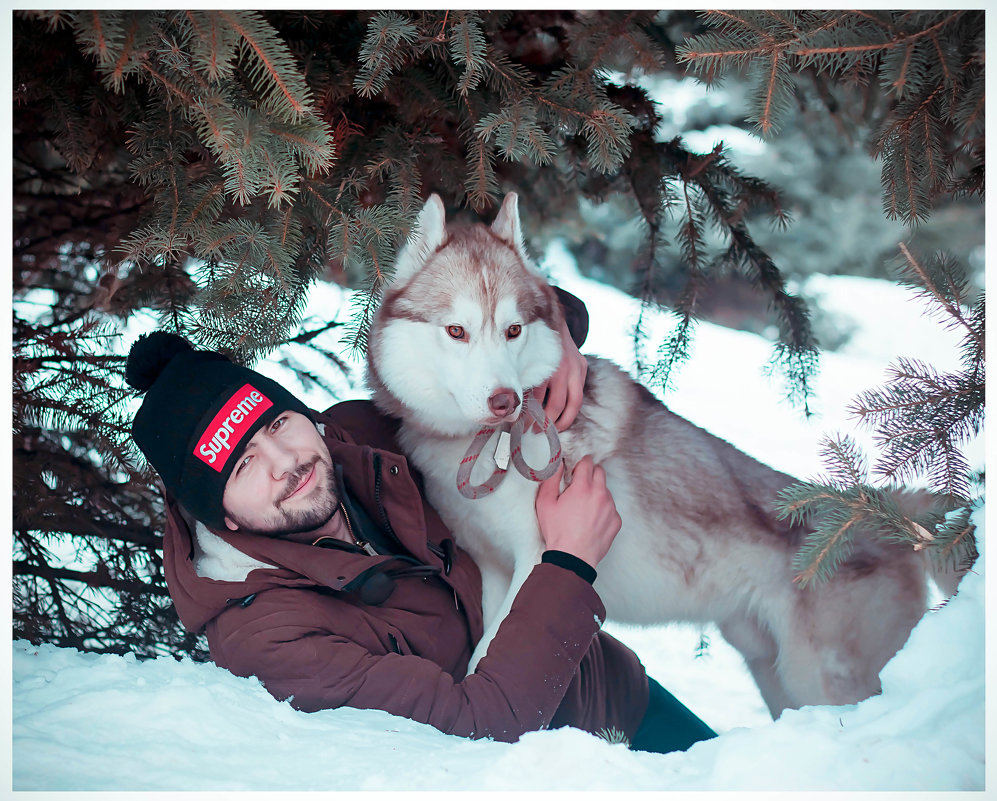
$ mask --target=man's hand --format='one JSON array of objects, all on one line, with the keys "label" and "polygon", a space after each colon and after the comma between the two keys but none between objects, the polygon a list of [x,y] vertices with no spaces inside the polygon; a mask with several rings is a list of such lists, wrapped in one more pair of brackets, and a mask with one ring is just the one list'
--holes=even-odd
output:
[{"label": "man's hand", "polygon": [[558,491],[564,468],[563,461],[556,474],[541,483],[536,498],[536,510],[541,533],[548,549],[562,551],[578,557],[594,568],[607,553],[621,527],[622,522],[606,484],[605,471],[593,462],[592,456],[586,456],[575,466],[570,483],[563,492]]},{"label": "man's hand", "polygon": [[553,422],[558,431],[565,431],[576,418],[583,400],[583,389],[588,366],[587,361],[575,345],[565,322],[562,321],[561,329],[562,359],[554,375],[546,382],[534,390],[534,395],[541,399],[547,418]]}]

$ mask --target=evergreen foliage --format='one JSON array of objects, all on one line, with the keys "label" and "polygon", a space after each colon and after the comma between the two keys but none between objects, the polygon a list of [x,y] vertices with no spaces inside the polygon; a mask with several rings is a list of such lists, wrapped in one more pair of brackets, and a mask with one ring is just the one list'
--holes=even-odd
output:
[{"label": "evergreen foliage", "polygon": [[[124,389],[108,386],[107,371],[123,369],[123,357],[106,354],[110,331],[90,318],[73,328],[64,319],[50,324],[15,319],[14,345],[13,522],[14,629],[21,637],[84,649],[110,653],[168,654],[175,650],[201,654],[196,638],[182,632],[164,587],[158,505],[148,489],[148,478],[133,470],[118,445],[127,434],[114,408],[124,400]],[[117,600],[112,605],[93,588],[113,590]]]},{"label": "evergreen foliage", "polygon": [[[870,152],[882,160],[883,205],[886,214],[912,227],[924,221],[941,197],[983,193],[984,166],[984,16],[982,11],[719,11],[708,14],[710,31],[679,46],[679,57],[709,82],[734,69],[746,71],[752,82],[753,122],[761,136],[773,136],[791,109],[799,76],[882,91],[886,108],[876,109]],[[828,439],[823,450],[831,475],[826,481],[796,484],[785,492],[781,512],[797,521],[807,518],[816,528],[796,557],[800,583],[829,578],[849,553],[856,536],[883,536],[911,543],[918,550],[926,548],[959,570],[967,570],[977,556],[969,515],[973,502],[968,465],[958,446],[981,431],[984,405],[984,309],[982,296],[969,313],[962,308],[967,296],[965,273],[943,254],[925,266],[902,244],[906,279],[946,315],[948,324],[964,329],[964,369],[956,375],[940,375],[929,366],[908,358],[894,366],[887,386],[860,396],[851,410],[877,433],[877,443],[883,450],[875,471],[886,480],[898,483],[926,475],[935,494],[933,507],[922,519],[901,510],[891,492],[870,487],[861,456],[848,439]],[[840,103],[823,82],[828,108],[836,111]]]},{"label": "evergreen foliage", "polygon": [[958,447],[981,433],[984,419],[985,387],[985,298],[981,295],[971,309],[966,308],[967,283],[963,270],[942,253],[926,263],[919,262],[905,246],[900,245],[905,258],[901,280],[915,289],[946,325],[962,333],[961,352],[962,370],[954,374],[940,374],[930,366],[913,359],[902,359],[891,369],[891,378],[884,388],[863,393],[854,403],[852,412],[876,430],[883,454],[876,468],[877,473],[893,482],[910,482],[920,475],[927,475],[934,491],[965,502],[970,496],[969,468]]},{"label": "evergreen foliage", "polygon": [[[165,594],[159,554],[162,498],[127,433],[134,402],[122,382],[119,331],[135,314],[152,315],[159,326],[248,364],[286,342],[302,343],[327,356],[330,371],[339,370],[337,357],[315,343],[328,323],[301,330],[307,288],[323,279],[361,288],[348,335],[361,350],[383,285],[424,198],[437,191],[454,213],[489,215],[504,192],[518,190],[530,224],[557,224],[577,215],[578,201],[626,197],[643,225],[646,245],[634,257],[635,291],[651,305],[676,252],[684,265],[676,332],[647,369],[664,382],[687,353],[702,285],[727,273],[743,274],[770,303],[781,332],[775,358],[804,404],[817,353],[806,310],[789,291],[783,273],[750,234],[748,212],[787,221],[775,188],[741,173],[720,148],[704,155],[654,136],[660,116],[637,75],[677,70],[675,46],[685,30],[744,38],[746,25],[723,16],[635,11],[73,11],[18,11],[13,18],[13,187],[15,632],[20,636],[90,649],[203,654],[202,645],[181,632]],[[842,79],[905,69],[882,58],[843,73],[793,55],[791,42],[837,27],[858,39],[908,42],[919,57],[902,82],[868,86],[894,99],[881,137],[883,158],[907,160],[921,192],[977,192],[982,182],[982,27],[971,12],[879,13],[863,28],[846,11],[753,17],[749,30],[764,30],[759,53],[780,51],[770,102],[773,121],[799,71]],[[923,215],[922,197],[905,213],[903,186],[895,189],[897,214]],[[288,363],[303,379],[328,386],[328,379]],[[935,67],[919,42],[930,43],[945,58]],[[923,136],[931,147],[931,170],[921,160]],[[917,103],[934,84],[941,86],[926,105]]]},{"label": "evergreen foliage", "polygon": [[883,203],[887,215],[910,224],[925,220],[939,197],[963,194],[982,195],[984,174],[984,12],[980,10],[892,11],[716,11],[706,16],[711,30],[679,46],[679,57],[706,81],[714,81],[733,69],[746,71],[752,82],[753,121],[760,135],[773,136],[793,107],[797,77],[805,75],[819,82],[829,109],[837,112],[842,102],[828,86],[828,78],[841,85],[882,91],[887,101],[883,110],[870,103],[865,109],[878,117],[870,151],[882,160]]},{"label": "evergreen foliage", "polygon": [[[963,269],[941,254],[924,264],[902,244],[904,259],[901,281],[912,287],[948,325],[962,332],[962,370],[946,375],[917,360],[902,357],[892,368],[886,386],[865,392],[854,401],[849,411],[875,432],[875,442],[882,451],[872,470],[886,486],[872,486],[863,454],[849,438],[825,439],[823,450],[830,475],[824,479],[794,484],[781,495],[780,514],[796,523],[807,521],[815,528],[795,558],[799,581],[804,586],[815,580],[828,580],[850,552],[857,536],[880,536],[906,543],[938,560],[941,566],[962,573],[970,568],[978,555],[970,514],[981,498],[974,496],[975,477],[959,447],[981,433],[984,421],[985,389],[984,297],[969,310],[965,305],[967,285]],[[896,488],[925,478],[932,492],[919,503],[906,503]]]}]

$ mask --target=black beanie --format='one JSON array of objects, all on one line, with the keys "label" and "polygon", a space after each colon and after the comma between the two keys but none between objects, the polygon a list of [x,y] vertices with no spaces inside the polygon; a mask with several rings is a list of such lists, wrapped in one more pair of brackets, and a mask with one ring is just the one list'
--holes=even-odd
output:
[{"label": "black beanie", "polygon": [[223,495],[225,486],[243,448],[257,431],[288,410],[312,417],[308,408],[279,384],[250,369],[237,365],[218,352],[194,350],[187,340],[175,334],[157,331],[139,338],[130,349],[125,375],[128,384],[146,395],[132,425],[134,439],[171,494],[196,518],[211,528],[224,529]]}]

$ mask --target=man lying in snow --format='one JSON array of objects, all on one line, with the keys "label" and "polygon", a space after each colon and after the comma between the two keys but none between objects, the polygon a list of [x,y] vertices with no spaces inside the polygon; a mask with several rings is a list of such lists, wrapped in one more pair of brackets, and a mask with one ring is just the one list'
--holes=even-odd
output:
[{"label": "man lying in snow", "polygon": [[[135,342],[129,357],[125,378],[146,395],[133,423],[133,437],[163,481],[166,497],[164,563],[168,588],[182,622],[190,631],[205,631],[213,662],[240,676],[257,676],[271,694],[305,712],[346,706],[378,709],[430,724],[446,733],[514,742],[523,732],[569,725],[606,736],[624,736],[634,749],[662,752],[685,749],[715,733],[645,673],[635,654],[600,629],[606,610],[591,584],[621,524],[600,467],[585,459],[562,494],[554,476],[543,485],[536,501],[547,551],[518,594],[489,651],[471,675],[464,675],[482,628],[480,574],[420,492],[420,477],[410,471],[395,439],[394,423],[367,401],[348,401],[317,414],[275,382],[214,352],[194,350],[182,337],[158,331]],[[545,411],[562,431],[575,417],[585,372],[577,369],[588,314],[576,298],[561,294],[569,319],[565,360],[552,380]]]}]

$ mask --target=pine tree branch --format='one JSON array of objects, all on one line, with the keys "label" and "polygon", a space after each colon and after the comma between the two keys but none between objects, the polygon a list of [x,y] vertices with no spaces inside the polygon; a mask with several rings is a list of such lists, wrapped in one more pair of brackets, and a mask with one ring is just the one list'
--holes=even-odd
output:
[{"label": "pine tree branch", "polygon": [[70,534],[74,536],[91,537],[114,542],[122,542],[161,552],[163,545],[163,536],[150,529],[146,529],[135,526],[118,524],[107,520],[87,519],[78,519],[73,522],[71,531],[66,531],[70,526],[60,525],[44,518],[40,520],[18,519],[15,524],[15,530],[20,532],[27,531],[43,534]]},{"label": "pine tree branch", "polygon": [[214,14],[208,13],[202,13],[201,17],[207,30],[206,35],[202,30],[202,25],[198,22],[199,17],[196,12],[186,11],[184,15],[195,34],[204,43],[207,54],[206,70],[209,80],[216,81],[220,79],[228,72],[229,64],[233,49],[226,46],[224,34],[217,23],[219,18]]},{"label": "pine tree branch", "polygon": [[861,512],[855,511],[849,519],[837,526],[835,532],[829,537],[824,542],[814,553],[810,565],[795,576],[793,582],[802,586],[808,586],[819,574],[836,549],[846,542],[852,529],[861,523],[864,517]]},{"label": "pine tree branch", "polygon": [[455,12],[459,20],[451,25],[451,54],[456,63],[464,66],[464,72],[458,83],[457,90],[462,96],[477,87],[483,76],[484,57],[486,50],[486,41],[475,12]]},{"label": "pine tree branch", "polygon": [[759,125],[764,134],[770,133],[774,127],[773,118],[773,105],[775,93],[778,82],[778,78],[780,59],[783,54],[779,51],[775,51],[772,56],[771,65],[768,71],[769,77],[766,88],[764,102],[761,113],[759,116]]},{"label": "pine tree branch", "polygon": [[590,79],[600,65],[611,46],[615,44],[618,37],[622,37],[640,11],[631,11],[615,24],[612,32],[606,34],[602,43],[596,50],[586,67],[581,68],[581,75],[586,79]]},{"label": "pine tree branch", "polygon": [[838,486],[843,489],[855,488],[857,494],[856,506],[868,505],[869,498],[865,488],[867,473],[862,456],[853,442],[847,438],[833,439],[826,437],[821,442],[822,449],[828,456],[825,460],[833,478],[837,478]]},{"label": "pine tree branch", "polygon": [[100,60],[105,62],[109,57],[109,44],[106,38],[99,11],[90,11],[91,20],[95,36],[95,42],[97,54]]},{"label": "pine tree branch", "polygon": [[907,74],[913,54],[915,46],[915,42],[909,42],[906,48],[903,62],[900,67],[898,77],[893,81],[892,85],[896,92],[898,97],[902,96],[907,83]]},{"label": "pine tree branch", "polygon": [[765,29],[751,23],[744,15],[723,10],[709,10],[709,14],[721,19],[725,19],[734,24],[752,32],[760,40],[768,45],[776,44],[775,38]]},{"label": "pine tree branch", "polygon": [[912,33],[903,33],[885,42],[877,43],[867,43],[856,45],[840,45],[824,47],[802,47],[793,49],[793,55],[809,59],[824,55],[864,52],[869,53],[875,53],[899,47],[931,34],[963,15],[965,11],[956,11],[931,27]]},{"label": "pine tree branch", "polygon": [[908,265],[914,271],[931,294],[953,319],[966,329],[969,337],[974,343],[981,353],[985,353],[985,342],[982,336],[982,332],[976,330],[964,316],[960,307],[947,299],[934,282],[923,266],[911,253],[904,242],[898,244]]},{"label": "pine tree branch", "polygon": [[336,327],[341,327],[345,324],[336,320],[332,320],[325,325],[313,330],[302,331],[295,336],[284,340],[282,344],[305,344],[324,333]]},{"label": "pine tree branch", "polygon": [[[63,581],[81,582],[92,588],[105,588],[121,592],[170,597],[166,587],[149,584],[140,580],[115,579],[102,571],[81,572],[64,568],[55,568],[46,564],[42,565],[17,560],[13,561],[13,575],[33,576],[45,579],[50,582]],[[68,630],[73,627],[63,609],[63,624]]]},{"label": "pine tree branch", "polygon": [[852,10],[848,12],[851,13],[862,19],[867,20],[881,27],[892,36],[895,32],[895,27],[888,22],[882,19],[875,14],[861,10]]},{"label": "pine tree branch", "polygon": [[110,75],[113,88],[117,91],[123,91],[124,85],[124,70],[132,55],[135,43],[135,37],[137,30],[139,21],[137,17],[131,16],[128,25],[120,56],[115,63]]},{"label": "pine tree branch", "polygon": [[[689,193],[689,183],[683,180],[683,199],[685,207],[686,221],[683,227],[684,231],[683,239],[686,249],[684,254],[687,262],[699,273],[701,258],[700,249],[703,243],[700,224],[698,224]],[[702,165],[697,170],[702,169]]]},{"label": "pine tree branch", "polygon": [[680,171],[680,175],[685,185],[698,179],[702,173],[712,166],[721,158],[723,151],[723,144],[721,143],[715,146],[710,153],[699,156],[690,152],[686,154],[686,160],[685,164]]},{"label": "pine tree branch", "polygon": [[384,89],[394,71],[400,66],[404,59],[402,45],[415,43],[419,37],[419,29],[404,16],[393,11],[381,11],[369,20],[366,33],[360,52],[361,70],[356,74],[353,84],[355,90],[363,97],[367,98],[371,97]]},{"label": "pine tree branch", "polygon": [[150,62],[146,60],[143,65],[144,70],[151,75],[160,84],[166,89],[169,94],[174,95],[182,101],[185,106],[196,106],[197,102],[191,94],[183,89],[176,83],[167,78],[166,76],[152,66]]},{"label": "pine tree branch", "polygon": [[[761,13],[770,18],[776,25],[785,26],[790,30],[794,37],[800,37],[804,34],[799,27],[792,22],[791,14],[782,13],[767,9],[763,9]],[[769,35],[766,31],[765,35]]]},{"label": "pine tree branch", "polygon": [[[919,109],[899,124],[905,144],[902,155],[905,178],[905,184],[908,194],[907,207],[910,211],[910,217],[914,219],[925,216],[917,211],[923,205],[917,193],[919,182],[917,173],[919,156],[911,141],[911,130],[918,117],[923,116],[926,127],[929,122],[928,106],[933,102],[936,96],[941,90],[940,85],[923,101]],[[930,153],[930,148],[926,148],[926,152]]]},{"label": "pine tree branch", "polygon": [[752,56],[773,56],[778,53],[787,52],[793,55],[799,55],[798,45],[802,41],[839,25],[841,19],[833,18],[807,31],[801,31],[793,25],[795,35],[785,40],[778,40],[768,31],[752,24],[742,16],[732,12],[715,10],[707,12],[712,16],[733,22],[752,32],[762,44],[748,48],[725,48],[714,50],[698,50],[683,46],[681,53],[681,60],[694,62],[704,60],[718,62],[725,59],[743,61]]},{"label": "pine tree branch", "polygon": [[[930,397],[918,396],[909,401],[889,403],[884,402],[873,404],[864,395],[849,408],[854,417],[865,417],[875,415],[881,416],[891,412],[898,412],[923,408],[926,403],[938,403],[944,400],[949,400],[972,397],[978,394],[978,388],[973,387],[959,390],[944,390],[939,389],[936,395]],[[885,438],[884,441],[902,436],[907,433],[914,433],[914,429],[908,432],[901,432],[893,437]]]},{"label": "pine tree branch", "polygon": [[71,636],[73,636],[76,628],[75,624],[68,612],[62,596],[62,583],[55,577],[44,576],[50,588],[50,593],[52,601],[55,606],[60,623],[64,631]]},{"label": "pine tree branch", "polygon": [[[964,118],[963,127],[968,130],[971,129],[984,121],[985,111],[985,93],[981,92],[978,99],[972,107],[971,113]],[[982,137],[968,139],[963,141],[963,145],[971,143],[983,142]]]},{"label": "pine tree branch", "polygon": [[[70,219],[67,226],[52,230],[44,236],[15,241],[15,247],[14,251],[18,256],[27,253],[37,252],[40,247],[48,245],[61,245],[69,239],[70,235],[81,229],[97,229],[122,219],[129,219],[136,213],[148,207],[150,201],[146,198],[141,198],[131,203],[116,208],[106,209],[100,209],[99,213],[94,213],[92,209],[87,209],[90,213],[78,219]],[[66,203],[66,198],[61,197],[57,200],[61,203]]]},{"label": "pine tree branch", "polygon": [[490,148],[484,141],[475,138],[468,151],[467,157],[470,170],[465,182],[468,198],[474,208],[479,209],[485,208],[490,204],[492,196],[498,192],[498,184],[495,177]]},{"label": "pine tree branch", "polygon": [[951,540],[941,548],[941,556],[943,560],[949,561],[960,551],[974,554],[977,552],[975,534],[976,526],[968,522],[966,525],[961,527],[954,535],[950,534]]},{"label": "pine tree branch", "polygon": [[[929,146],[924,148],[924,154],[926,161],[926,169],[928,184],[933,187],[941,184],[941,175],[939,167],[936,162],[936,156],[934,148]],[[922,134],[925,142],[930,143],[933,139],[932,122],[932,118],[928,113],[921,115],[923,126]]]},{"label": "pine tree branch", "polygon": [[14,372],[34,372],[49,364],[84,364],[105,366],[110,365],[123,365],[127,357],[123,356],[74,353],[73,354],[24,357],[14,357]]},{"label": "pine tree branch", "polygon": [[216,201],[223,196],[224,192],[223,182],[218,181],[212,183],[199,202],[192,207],[190,212],[182,224],[182,228],[188,228],[194,224]]},{"label": "pine tree branch", "polygon": [[[790,517],[794,523],[799,523],[804,519],[811,508],[816,507],[823,503],[831,503],[839,500],[840,496],[829,491],[821,491],[817,488],[821,485],[811,484],[803,485],[808,490],[807,494],[794,497],[784,496],[779,502],[780,517]],[[801,485],[794,485],[795,489]]]},{"label": "pine tree branch", "polygon": [[296,115],[303,116],[311,111],[306,101],[298,97],[285,80],[281,73],[254,31],[249,30],[248,26],[242,24],[236,15],[226,12],[217,12],[243,39],[255,54],[289,106],[293,109]]}]

